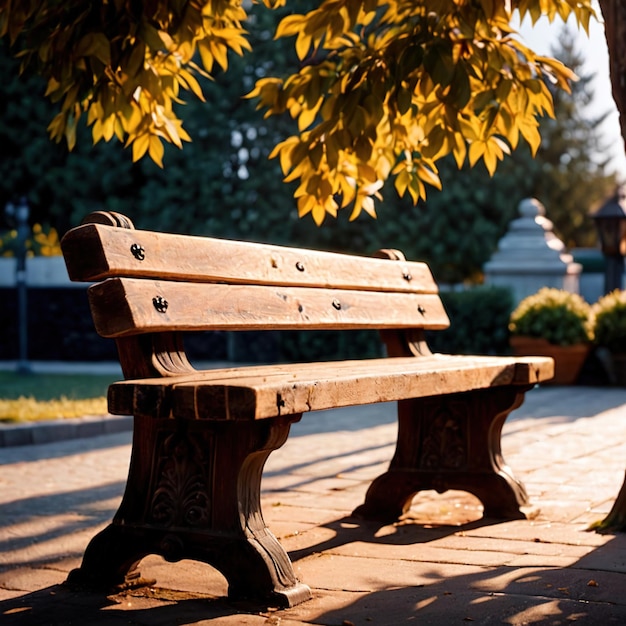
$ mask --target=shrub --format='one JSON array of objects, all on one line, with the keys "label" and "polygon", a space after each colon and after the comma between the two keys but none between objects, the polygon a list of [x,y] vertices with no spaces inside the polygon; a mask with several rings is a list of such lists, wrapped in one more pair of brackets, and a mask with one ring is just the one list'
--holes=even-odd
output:
[{"label": "shrub", "polygon": [[593,306],[595,317],[594,331],[595,335],[595,342],[599,345],[607,347],[613,353],[622,353],[626,352],[626,291],[620,290],[616,290],[599,299]]},{"label": "shrub", "polygon": [[444,292],[440,294],[451,323],[447,330],[427,332],[428,343],[433,352],[464,354],[505,354],[509,351],[507,326],[513,305],[512,294],[508,288],[483,286],[460,292]]},{"label": "shrub", "polygon": [[509,329],[513,335],[522,335],[531,337],[542,338],[553,344],[565,346],[588,342],[593,338],[593,313],[591,307],[580,295],[560,289],[544,287],[534,294],[523,299],[511,315]]}]

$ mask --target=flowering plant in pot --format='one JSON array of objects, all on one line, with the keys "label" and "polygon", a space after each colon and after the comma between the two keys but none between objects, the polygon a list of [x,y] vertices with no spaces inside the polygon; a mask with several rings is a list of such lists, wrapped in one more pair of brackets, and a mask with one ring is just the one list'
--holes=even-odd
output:
[{"label": "flowering plant in pot", "polygon": [[594,328],[595,344],[607,350],[610,355],[611,367],[611,374],[614,381],[622,385],[626,385],[626,290],[616,290],[599,299],[593,306],[594,316]]},{"label": "flowering plant in pot", "polygon": [[515,355],[530,355],[551,356],[555,361],[555,376],[550,382],[554,384],[571,384],[575,383],[592,346],[593,330],[593,309],[580,295],[560,289],[544,287],[534,294],[523,299],[511,314],[509,328],[511,334],[510,343]]}]

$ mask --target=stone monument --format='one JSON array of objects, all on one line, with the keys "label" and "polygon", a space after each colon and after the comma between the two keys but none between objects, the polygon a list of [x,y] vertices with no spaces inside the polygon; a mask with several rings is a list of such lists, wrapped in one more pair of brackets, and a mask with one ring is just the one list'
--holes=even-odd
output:
[{"label": "stone monument", "polygon": [[573,262],[573,257],[568,254],[562,241],[553,232],[553,223],[545,217],[545,207],[535,198],[521,200],[519,207],[520,217],[512,221],[506,234],[498,243],[498,249],[484,267],[485,284],[496,286],[506,286],[512,290],[515,306],[525,297],[535,293],[544,286],[562,289],[579,294],[579,282],[582,266],[578,263]]}]

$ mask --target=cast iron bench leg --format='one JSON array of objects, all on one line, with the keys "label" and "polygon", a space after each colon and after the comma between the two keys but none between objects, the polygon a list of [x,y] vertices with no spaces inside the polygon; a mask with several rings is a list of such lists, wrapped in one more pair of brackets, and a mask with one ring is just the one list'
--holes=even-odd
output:
[{"label": "cast iron bench leg", "polygon": [[263,522],[260,501],[260,487],[263,467],[270,453],[286,441],[291,423],[300,419],[299,415],[247,422],[159,419],[136,416],[132,459],[124,498],[112,524],[92,539],[86,551],[80,568],[71,573],[69,582],[80,582],[102,587],[133,585],[133,581],[142,581],[135,567],[143,557],[150,554],[159,555],[169,561],[192,559],[210,564],[224,575],[229,585],[229,597],[260,599],[286,606],[293,606],[311,597],[310,589],[296,579],[289,556]]},{"label": "cast iron bench leg", "polygon": [[501,448],[501,430],[508,414],[523,403],[524,394],[530,387],[513,386],[493,388],[443,396],[399,401],[398,406],[398,440],[395,454],[386,473],[374,480],[366,495],[365,502],[354,511],[355,516],[388,522],[395,520],[410,508],[412,498],[419,491],[433,489],[440,493],[450,489],[466,491],[475,495],[484,504],[484,517],[502,519],[521,519],[526,517],[520,508],[529,502],[524,486],[514,476],[502,457]]}]

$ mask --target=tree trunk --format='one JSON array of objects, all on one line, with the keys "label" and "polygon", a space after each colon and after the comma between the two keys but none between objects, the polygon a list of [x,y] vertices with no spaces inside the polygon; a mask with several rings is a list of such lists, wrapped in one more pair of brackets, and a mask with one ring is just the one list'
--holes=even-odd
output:
[{"label": "tree trunk", "polygon": [[626,477],[624,482],[610,512],[603,520],[596,522],[590,526],[589,530],[595,530],[600,533],[624,532],[626,529]]},{"label": "tree trunk", "polygon": [[620,115],[620,125],[622,137],[626,142],[626,5],[620,0],[599,0],[600,5],[605,25],[605,32],[609,53],[610,75],[612,86],[612,93]]},{"label": "tree trunk", "polygon": [[[622,138],[626,143],[626,5],[620,0],[599,0],[600,5],[605,25],[605,33],[609,54],[610,75],[612,87],[612,94],[618,108]],[[626,532],[626,477],[613,506],[606,518],[591,527],[599,532]]]}]

